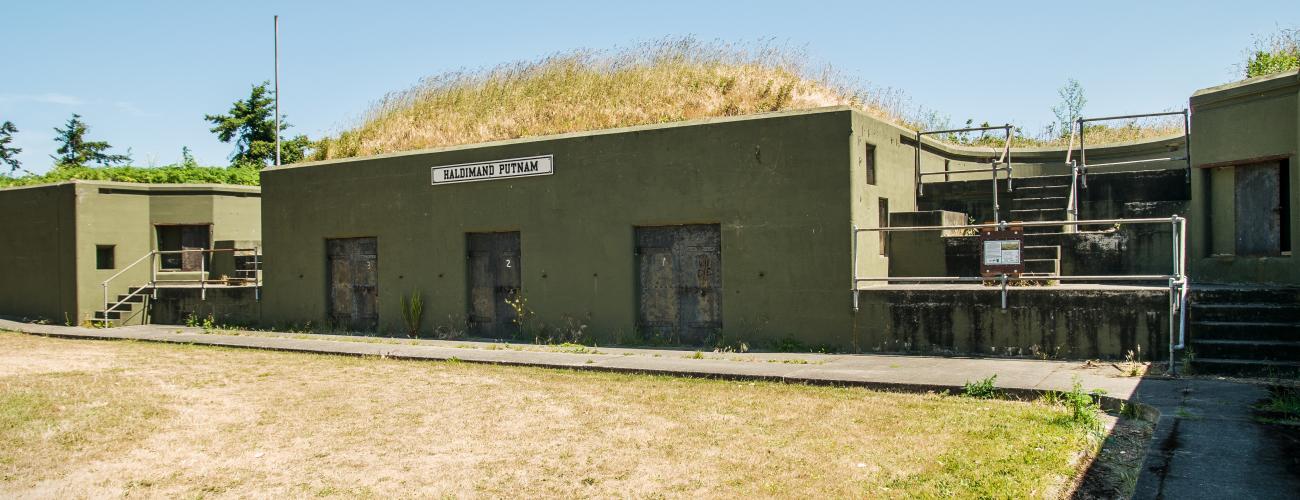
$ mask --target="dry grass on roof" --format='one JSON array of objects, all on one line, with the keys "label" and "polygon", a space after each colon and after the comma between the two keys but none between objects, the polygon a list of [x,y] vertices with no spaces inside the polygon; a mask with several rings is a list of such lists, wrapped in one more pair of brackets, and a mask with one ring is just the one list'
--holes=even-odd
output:
[{"label": "dry grass on roof", "polygon": [[[612,51],[580,50],[555,54],[538,60],[505,64],[487,69],[458,71],[427,77],[412,88],[387,94],[361,115],[352,127],[318,142],[312,159],[323,160],[584,131],[840,105],[852,106],[876,118],[914,130],[954,128],[945,115],[910,104],[902,92],[849,79],[828,66],[811,67],[805,52],[773,44],[739,45],[701,41],[689,37],[664,39]],[[1092,145],[1177,135],[1182,123],[1149,120],[1090,127]],[[1065,146],[1068,137],[1041,137],[1020,132],[1012,146]],[[969,135],[934,137],[945,142],[973,145],[1000,144],[1000,138]]]},{"label": "dry grass on roof", "polygon": [[747,47],[682,38],[661,40],[611,52],[579,51],[556,54],[537,61],[506,64],[485,70],[453,72],[426,78],[413,88],[387,95],[362,116],[357,126],[322,141],[314,156],[320,160],[572,132],[840,105],[852,105],[886,121],[907,125],[901,94],[888,89],[867,89],[865,85],[850,83],[827,68],[816,70],[804,66],[805,57],[798,51],[767,45]]}]

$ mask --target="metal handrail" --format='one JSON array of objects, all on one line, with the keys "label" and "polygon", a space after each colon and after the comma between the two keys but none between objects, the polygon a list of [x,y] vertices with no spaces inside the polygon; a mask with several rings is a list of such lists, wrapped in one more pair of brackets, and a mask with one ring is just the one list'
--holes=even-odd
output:
[{"label": "metal handrail", "polygon": [[1005,221],[993,223],[958,225],[926,226],[892,226],[868,228],[854,228],[854,232],[903,231],[923,231],[932,230],[936,231],[962,229],[978,229],[982,228],[1003,229],[1012,226],[1033,227],[1071,225],[1135,224],[1167,223],[1174,219],[1183,219],[1177,215],[1171,218],[1104,219],[1061,221],[1034,221],[1012,222]]},{"label": "metal handrail", "polygon": [[[852,243],[852,273],[851,287],[853,311],[859,311],[859,284],[867,282],[955,283],[1001,281],[1002,308],[1006,308],[1008,288],[1007,283],[1013,281],[1040,281],[1044,280],[1071,281],[1164,281],[1169,289],[1169,368],[1171,374],[1177,374],[1174,363],[1175,351],[1185,348],[1186,326],[1186,313],[1190,283],[1186,273],[1186,218],[1176,215],[1166,218],[1112,219],[1014,222],[1000,221],[995,223],[933,226],[894,226],[867,228],[851,227]],[[1071,226],[1109,224],[1166,224],[1170,224],[1171,234],[1171,274],[1154,275],[1041,276],[1037,277],[1001,275],[995,278],[951,276],[927,277],[858,277],[858,234],[865,232],[934,231],[989,228],[1003,230],[1012,226],[1031,227],[1054,226]]]},{"label": "metal handrail", "polygon": [[[1010,145],[1012,140],[1014,127],[1010,124],[993,126],[969,127],[964,128],[928,131],[917,131],[915,137],[914,174],[914,180],[918,196],[922,196],[924,192],[923,176],[941,173],[945,175],[964,172],[980,172],[987,171],[991,172],[993,187],[993,212],[995,221],[999,218],[998,185],[998,172],[1006,171],[1007,191],[1012,191],[1011,149]],[[923,139],[925,135],[947,134],[963,132],[988,131],[990,130],[1005,130],[1005,138],[1001,156],[996,160],[992,160],[989,169],[973,169],[958,171],[945,170],[944,172],[932,173],[921,173],[921,153],[923,146]],[[999,169],[998,165],[1007,165]]]},{"label": "metal handrail", "polygon": [[[159,272],[174,272],[159,268],[157,257],[161,255],[183,254],[196,252],[210,254],[221,252],[254,252],[258,268],[254,276],[257,300],[260,300],[261,275],[261,257],[260,250],[256,248],[223,248],[215,249],[151,250],[101,283],[105,312],[111,312],[145,289],[156,290]],[[128,295],[115,303],[109,301],[109,286],[111,282],[146,259],[150,259],[150,277],[147,283],[133,291],[128,288]],[[166,280],[173,282],[180,282],[197,281],[200,286],[202,300],[206,300],[206,283],[211,280],[206,279],[207,273],[207,259],[200,259],[200,277],[196,280]]]}]

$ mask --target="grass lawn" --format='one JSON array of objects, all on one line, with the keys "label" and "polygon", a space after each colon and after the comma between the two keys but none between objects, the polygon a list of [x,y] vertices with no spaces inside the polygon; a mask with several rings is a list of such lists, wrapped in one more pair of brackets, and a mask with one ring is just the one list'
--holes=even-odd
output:
[{"label": "grass lawn", "polygon": [[387,496],[850,497],[926,497],[949,496],[1054,497],[1071,492],[1073,479],[1098,447],[1086,431],[1065,422],[1066,409],[1048,404],[769,383],[740,382],[439,362],[421,362],[127,342],[62,340],[0,332],[0,496]]}]

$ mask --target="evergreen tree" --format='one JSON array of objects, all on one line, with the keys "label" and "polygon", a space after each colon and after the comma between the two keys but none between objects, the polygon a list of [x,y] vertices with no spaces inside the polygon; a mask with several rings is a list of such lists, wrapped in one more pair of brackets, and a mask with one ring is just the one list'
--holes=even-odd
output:
[{"label": "evergreen tree", "polygon": [[105,166],[115,164],[128,164],[131,160],[130,154],[121,155],[106,153],[112,146],[104,141],[89,141],[85,137],[89,127],[81,120],[81,115],[73,114],[63,129],[54,128],[59,135],[54,140],[62,145],[56,150],[57,156],[51,156],[56,162],[56,167],[65,166],[83,166],[89,163],[96,163]]},{"label": "evergreen tree", "polygon": [[10,121],[5,121],[0,126],[0,163],[7,164],[11,173],[21,168],[21,163],[15,156],[23,150],[21,148],[13,147],[9,145],[12,141],[12,134],[17,133],[17,129]]},{"label": "evergreen tree", "polygon": [[[248,98],[234,102],[228,114],[214,115],[205,115],[205,119],[215,125],[211,130],[223,142],[235,144],[235,150],[230,157],[234,165],[250,165],[265,166],[274,162],[276,133],[275,129],[273,92],[268,90],[269,82],[263,82],[253,86]],[[312,142],[303,134],[281,141],[281,164],[302,161]],[[286,130],[291,126],[281,114],[280,131]]]},{"label": "evergreen tree", "polygon": [[188,146],[182,146],[182,155],[181,166],[186,167],[197,167],[198,164]]}]

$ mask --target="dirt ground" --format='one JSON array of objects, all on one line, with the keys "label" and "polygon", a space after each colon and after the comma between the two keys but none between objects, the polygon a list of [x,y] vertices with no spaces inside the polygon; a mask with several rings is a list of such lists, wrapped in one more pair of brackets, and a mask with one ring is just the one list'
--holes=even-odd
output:
[{"label": "dirt ground", "polygon": [[1097,448],[1086,432],[1064,422],[1064,409],[1043,403],[983,400],[936,394],[900,394],[869,390],[479,365],[456,362],[422,362],[125,342],[62,340],[0,332],[0,497],[209,496],[243,496],[732,497],[914,497],[953,496],[1068,497]]}]

